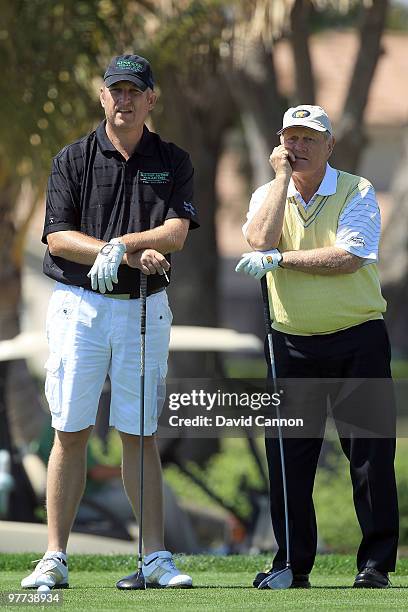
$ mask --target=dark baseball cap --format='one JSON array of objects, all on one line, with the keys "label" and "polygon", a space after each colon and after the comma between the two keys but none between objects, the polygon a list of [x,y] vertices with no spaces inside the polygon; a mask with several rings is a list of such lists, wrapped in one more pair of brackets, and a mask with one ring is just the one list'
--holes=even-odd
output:
[{"label": "dark baseball cap", "polygon": [[149,62],[143,57],[136,55],[121,55],[113,58],[110,63],[104,75],[104,81],[107,88],[115,83],[121,81],[130,81],[134,83],[144,92],[148,87],[154,89],[154,81],[152,71]]}]

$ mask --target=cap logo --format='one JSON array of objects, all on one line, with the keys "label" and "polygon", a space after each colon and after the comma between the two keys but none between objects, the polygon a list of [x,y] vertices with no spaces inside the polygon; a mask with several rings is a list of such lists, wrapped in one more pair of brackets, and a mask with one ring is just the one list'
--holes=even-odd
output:
[{"label": "cap logo", "polygon": [[116,64],[117,68],[119,68],[123,70],[131,70],[135,72],[143,72],[144,68],[142,64],[134,62],[130,60],[119,59]]},{"label": "cap logo", "polygon": [[293,118],[304,118],[310,116],[310,112],[307,110],[296,110],[292,115]]}]

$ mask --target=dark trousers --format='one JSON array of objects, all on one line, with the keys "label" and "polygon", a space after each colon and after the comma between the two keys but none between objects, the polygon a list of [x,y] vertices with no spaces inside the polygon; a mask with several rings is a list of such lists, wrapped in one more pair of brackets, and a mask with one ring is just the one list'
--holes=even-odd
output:
[{"label": "dark trousers", "polygon": [[[362,533],[362,539],[357,556],[357,568],[372,567],[384,572],[393,571],[395,567],[398,539],[398,507],[394,468],[395,446],[395,435],[358,437],[352,431],[344,436],[344,429],[336,424],[342,449],[349,461],[355,509]],[[384,322],[376,319],[334,334],[314,336],[296,336],[273,331],[273,340],[277,374],[278,378],[347,379],[363,379],[368,378],[387,379],[391,385],[390,358],[390,346]],[[317,530],[315,512],[312,497],[314,482],[323,436],[298,438],[284,436],[284,446],[288,496],[291,563],[295,574],[309,573],[314,565],[317,543]],[[278,549],[272,565],[278,569],[285,565],[286,553],[284,511],[279,444],[277,437],[269,437],[267,432],[266,445],[270,484],[271,516]],[[313,400],[313,409],[320,419],[323,433],[326,419],[327,393],[317,384]],[[384,406],[384,397],[379,399],[373,398],[374,410],[380,410],[395,420],[395,404],[392,388],[388,389]],[[322,390],[325,397],[321,397],[321,405],[317,412],[315,403]],[[306,402],[312,398],[301,397],[300,401]],[[352,391],[348,395],[348,401],[354,396]],[[357,398],[357,408],[361,398]]]}]

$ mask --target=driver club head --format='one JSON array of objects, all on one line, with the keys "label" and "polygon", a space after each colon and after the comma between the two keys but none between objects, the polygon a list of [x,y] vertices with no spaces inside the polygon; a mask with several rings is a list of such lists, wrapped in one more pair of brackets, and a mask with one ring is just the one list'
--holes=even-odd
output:
[{"label": "driver club head", "polygon": [[123,578],[116,583],[116,587],[121,590],[146,590],[146,583],[145,578],[142,571],[138,569],[138,571],[130,575]]},{"label": "driver club head", "polygon": [[283,569],[276,571],[269,575],[259,584],[258,589],[264,589],[268,588],[276,590],[281,589],[288,589],[292,585],[293,579],[293,574],[290,566]]}]

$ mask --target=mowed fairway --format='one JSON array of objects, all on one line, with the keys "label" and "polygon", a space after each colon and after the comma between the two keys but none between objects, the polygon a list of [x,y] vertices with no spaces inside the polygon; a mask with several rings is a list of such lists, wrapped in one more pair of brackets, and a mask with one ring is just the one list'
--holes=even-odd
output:
[{"label": "mowed fairway", "polygon": [[[70,560],[70,589],[58,591],[63,595],[63,610],[111,610],[134,609],[139,606],[146,610],[201,610],[205,611],[252,610],[340,610],[408,610],[408,559],[400,559],[396,574],[392,575],[393,589],[360,590],[351,588],[355,571],[353,558],[349,556],[328,555],[319,557],[311,577],[313,588],[308,590],[258,591],[251,586],[255,573],[264,567],[267,558],[263,556],[242,556],[220,557],[207,556],[181,557],[177,561],[180,568],[193,574],[195,588],[186,590],[149,589],[145,591],[127,592],[118,591],[115,587],[115,580],[134,570],[133,560],[123,556],[71,555]],[[19,582],[30,570],[30,561],[41,555],[5,555],[0,556],[0,591],[20,591]],[[0,609],[16,608],[16,605],[6,606],[3,598]]]}]

